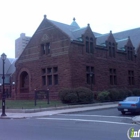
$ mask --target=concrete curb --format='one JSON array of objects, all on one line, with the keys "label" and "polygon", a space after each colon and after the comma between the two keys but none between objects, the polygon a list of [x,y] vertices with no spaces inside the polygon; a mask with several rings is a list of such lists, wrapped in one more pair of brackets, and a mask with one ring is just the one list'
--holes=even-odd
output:
[{"label": "concrete curb", "polygon": [[[73,105],[59,106],[45,108],[31,109],[6,109],[5,112],[16,113],[30,113],[41,112],[45,111],[58,110],[65,109],[76,108],[89,107],[100,106],[112,104],[116,104],[119,102],[108,102],[104,103],[95,103],[91,104],[77,105]],[[0,111],[2,111],[1,108]]]},{"label": "concrete curb", "polygon": [[116,102],[115,104],[111,103],[112,104],[104,104],[104,107],[102,103],[102,105],[97,104],[99,105],[93,106],[94,105],[90,106],[86,106],[82,107],[80,106],[73,108],[65,108],[61,109],[63,108],[59,109],[61,108],[54,110],[49,110],[51,111],[47,110],[47,111],[34,112],[22,113],[24,112],[20,113],[7,113],[7,116],[4,116],[0,117],[0,119],[24,119],[31,118],[46,117],[52,115],[64,113],[69,113],[80,112],[92,110],[97,110],[109,108],[116,108],[117,106]]}]

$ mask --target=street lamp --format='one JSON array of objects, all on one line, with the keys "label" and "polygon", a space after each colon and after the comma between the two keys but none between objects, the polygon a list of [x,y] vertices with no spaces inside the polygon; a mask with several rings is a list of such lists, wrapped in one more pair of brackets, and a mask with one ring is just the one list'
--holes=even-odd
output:
[{"label": "street lamp", "polygon": [[3,77],[2,75],[3,82],[3,88],[2,101],[2,112],[1,116],[6,116],[5,111],[5,87],[4,89],[5,84],[4,81],[5,77],[4,70],[4,66],[6,58],[6,56],[4,52],[1,56],[1,58],[3,62]]},{"label": "street lamp", "polygon": [[[15,82],[12,82],[12,96],[16,97],[14,96],[16,96],[15,93]],[[11,95],[10,96],[11,98]]]},{"label": "street lamp", "polygon": [[92,85],[93,79],[92,81],[93,73],[91,71],[90,75],[90,79],[91,89],[92,91]]}]

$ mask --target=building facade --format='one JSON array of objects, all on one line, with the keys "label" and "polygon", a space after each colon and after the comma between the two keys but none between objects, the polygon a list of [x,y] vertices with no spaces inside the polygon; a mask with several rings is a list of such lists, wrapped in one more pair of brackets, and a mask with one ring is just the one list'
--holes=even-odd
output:
[{"label": "building facade", "polygon": [[19,38],[15,40],[15,58],[18,58],[21,54],[30,40],[31,37],[28,37],[24,34],[26,33],[21,33]]},{"label": "building facade", "polygon": [[140,35],[136,39],[134,34],[140,34],[140,28],[113,34],[111,30],[108,34],[100,34],[92,31],[89,24],[86,27],[82,28],[79,27],[74,18],[72,23],[69,25],[47,19],[45,15],[44,18],[20,56],[19,57],[15,64],[16,68],[15,76],[16,86],[15,94],[17,99],[33,98],[35,90],[42,90],[40,89],[48,90],[49,88],[51,98],[54,99],[58,98],[58,92],[63,88],[87,87],[95,91],[100,91],[105,90],[111,88],[126,88],[130,89],[135,88],[140,88],[140,61],[139,57],[140,52],[139,49]]}]

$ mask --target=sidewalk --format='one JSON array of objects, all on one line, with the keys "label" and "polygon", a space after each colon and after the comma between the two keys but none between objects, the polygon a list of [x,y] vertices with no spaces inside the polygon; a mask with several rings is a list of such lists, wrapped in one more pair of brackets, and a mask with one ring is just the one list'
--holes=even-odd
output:
[{"label": "sidewalk", "polygon": [[116,103],[110,102],[112,103],[101,103],[85,105],[79,105],[67,106],[51,108],[38,109],[34,109],[16,110],[12,109],[14,110],[8,110],[8,109],[5,111],[7,116],[1,116],[0,119],[21,119],[26,118],[41,117],[53,115],[63,113],[82,112],[80,111],[94,110],[110,108],[114,108],[117,107],[118,104],[115,102]]}]

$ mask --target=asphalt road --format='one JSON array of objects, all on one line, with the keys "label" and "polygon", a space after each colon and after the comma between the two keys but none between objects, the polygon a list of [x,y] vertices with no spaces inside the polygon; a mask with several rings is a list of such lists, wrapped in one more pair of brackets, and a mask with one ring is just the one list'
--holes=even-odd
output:
[{"label": "asphalt road", "polygon": [[80,112],[68,114],[62,114],[54,115],[46,117],[30,119],[1,119],[0,122],[0,140],[95,140],[93,139],[100,140],[128,140],[127,136],[127,132],[129,128],[133,127],[137,131],[140,127],[139,125],[132,124],[130,120],[132,116],[130,115],[122,116],[115,108],[113,109],[100,110],[92,111]]}]

